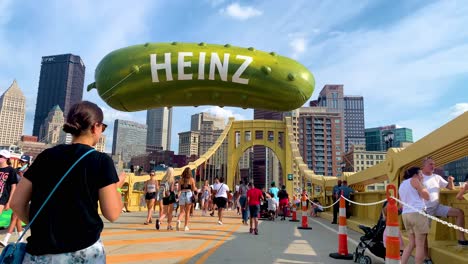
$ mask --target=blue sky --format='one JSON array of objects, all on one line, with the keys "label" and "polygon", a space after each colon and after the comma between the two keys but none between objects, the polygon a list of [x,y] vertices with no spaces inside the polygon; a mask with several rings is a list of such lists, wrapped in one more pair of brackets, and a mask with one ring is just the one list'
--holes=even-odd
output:
[{"label": "blue sky", "polygon": [[[185,1],[179,0],[164,1],[148,0],[131,1],[51,0],[38,2],[30,0],[0,0],[0,93],[4,92],[15,78],[27,97],[27,112],[24,133],[31,135],[39,77],[41,56],[69,53],[81,56],[86,66],[85,86],[94,81],[94,70],[99,61],[109,52],[126,46],[148,42],[205,42],[213,44],[225,44],[271,51],[294,58],[309,68],[316,78],[316,87],[312,99],[316,98],[324,84],[344,84],[345,94],[365,96],[365,127],[395,124],[413,129],[415,139],[419,139],[468,109],[468,29],[468,4],[464,1],[276,1],[238,1],[216,0]],[[189,130],[189,115],[206,110],[226,116],[234,115],[238,119],[251,119],[254,111],[227,107],[222,109],[209,106],[174,108],[172,151],[178,149],[178,133]],[[112,125],[115,118],[128,119],[145,123],[146,112],[125,113],[114,110],[106,105],[94,91],[84,93],[84,99],[98,103],[104,110],[107,124]],[[112,128],[107,133],[109,151],[112,138]]]}]

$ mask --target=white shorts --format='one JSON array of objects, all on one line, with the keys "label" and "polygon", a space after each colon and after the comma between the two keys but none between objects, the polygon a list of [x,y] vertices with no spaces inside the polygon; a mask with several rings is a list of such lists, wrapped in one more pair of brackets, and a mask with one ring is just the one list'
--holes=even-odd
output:
[{"label": "white shorts", "polygon": [[181,192],[180,196],[179,197],[179,205],[182,206],[187,204],[191,204],[192,202],[192,197],[193,195],[191,191],[187,191],[189,192]]},{"label": "white shorts", "polygon": [[427,210],[426,210],[428,214],[435,216],[447,218],[448,214],[449,211],[451,207],[444,205],[438,204],[437,206],[433,207],[427,208]]}]

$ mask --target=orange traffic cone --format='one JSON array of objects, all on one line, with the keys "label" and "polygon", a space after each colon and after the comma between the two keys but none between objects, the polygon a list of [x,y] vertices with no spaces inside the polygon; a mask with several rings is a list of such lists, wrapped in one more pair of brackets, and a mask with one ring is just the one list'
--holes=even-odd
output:
[{"label": "orange traffic cone", "polygon": [[401,263],[400,256],[400,240],[399,233],[400,231],[398,219],[398,210],[395,199],[391,198],[390,190],[394,190],[393,191],[395,198],[397,194],[395,185],[390,184],[387,187],[386,193],[387,197],[387,208],[386,229],[387,233],[386,244],[386,263],[395,264]]},{"label": "orange traffic cone", "polygon": [[297,220],[297,212],[295,200],[296,200],[296,196],[293,196],[292,211],[292,219],[288,221],[293,222],[299,222],[299,220]]},{"label": "orange traffic cone", "polygon": [[302,206],[302,225],[297,229],[305,229],[309,230],[312,229],[312,228],[308,226],[307,208],[307,198],[305,194],[302,194],[301,200]]},{"label": "orange traffic cone", "polygon": [[353,255],[352,254],[348,254],[347,239],[347,231],[346,214],[346,210],[345,201],[343,197],[343,191],[341,191],[339,215],[339,222],[338,243],[338,253],[330,253],[329,256],[336,259],[345,259],[349,260],[353,259]]}]

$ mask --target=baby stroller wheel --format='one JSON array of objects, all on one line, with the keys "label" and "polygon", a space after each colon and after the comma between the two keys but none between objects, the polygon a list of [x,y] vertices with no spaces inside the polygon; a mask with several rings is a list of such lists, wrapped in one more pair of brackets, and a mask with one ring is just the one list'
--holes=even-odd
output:
[{"label": "baby stroller wheel", "polygon": [[354,262],[358,262],[358,260],[361,256],[357,251],[353,253],[353,260]]},{"label": "baby stroller wheel", "polygon": [[358,260],[359,262],[359,264],[371,264],[372,262],[370,257],[368,256],[360,256]]}]

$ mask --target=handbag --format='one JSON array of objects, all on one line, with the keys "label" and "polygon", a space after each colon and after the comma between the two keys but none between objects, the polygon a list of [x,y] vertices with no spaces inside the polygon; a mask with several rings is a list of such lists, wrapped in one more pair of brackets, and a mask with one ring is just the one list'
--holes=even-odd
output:
[{"label": "handbag", "polygon": [[0,257],[0,264],[22,264],[26,251],[26,242],[19,242],[23,237],[34,221],[40,212],[44,207],[58,187],[65,178],[76,165],[80,161],[86,156],[96,150],[93,148],[82,155],[68,170],[54,187],[51,192],[32,219],[29,223],[24,229],[22,234],[17,241],[9,244],[2,250]]}]

